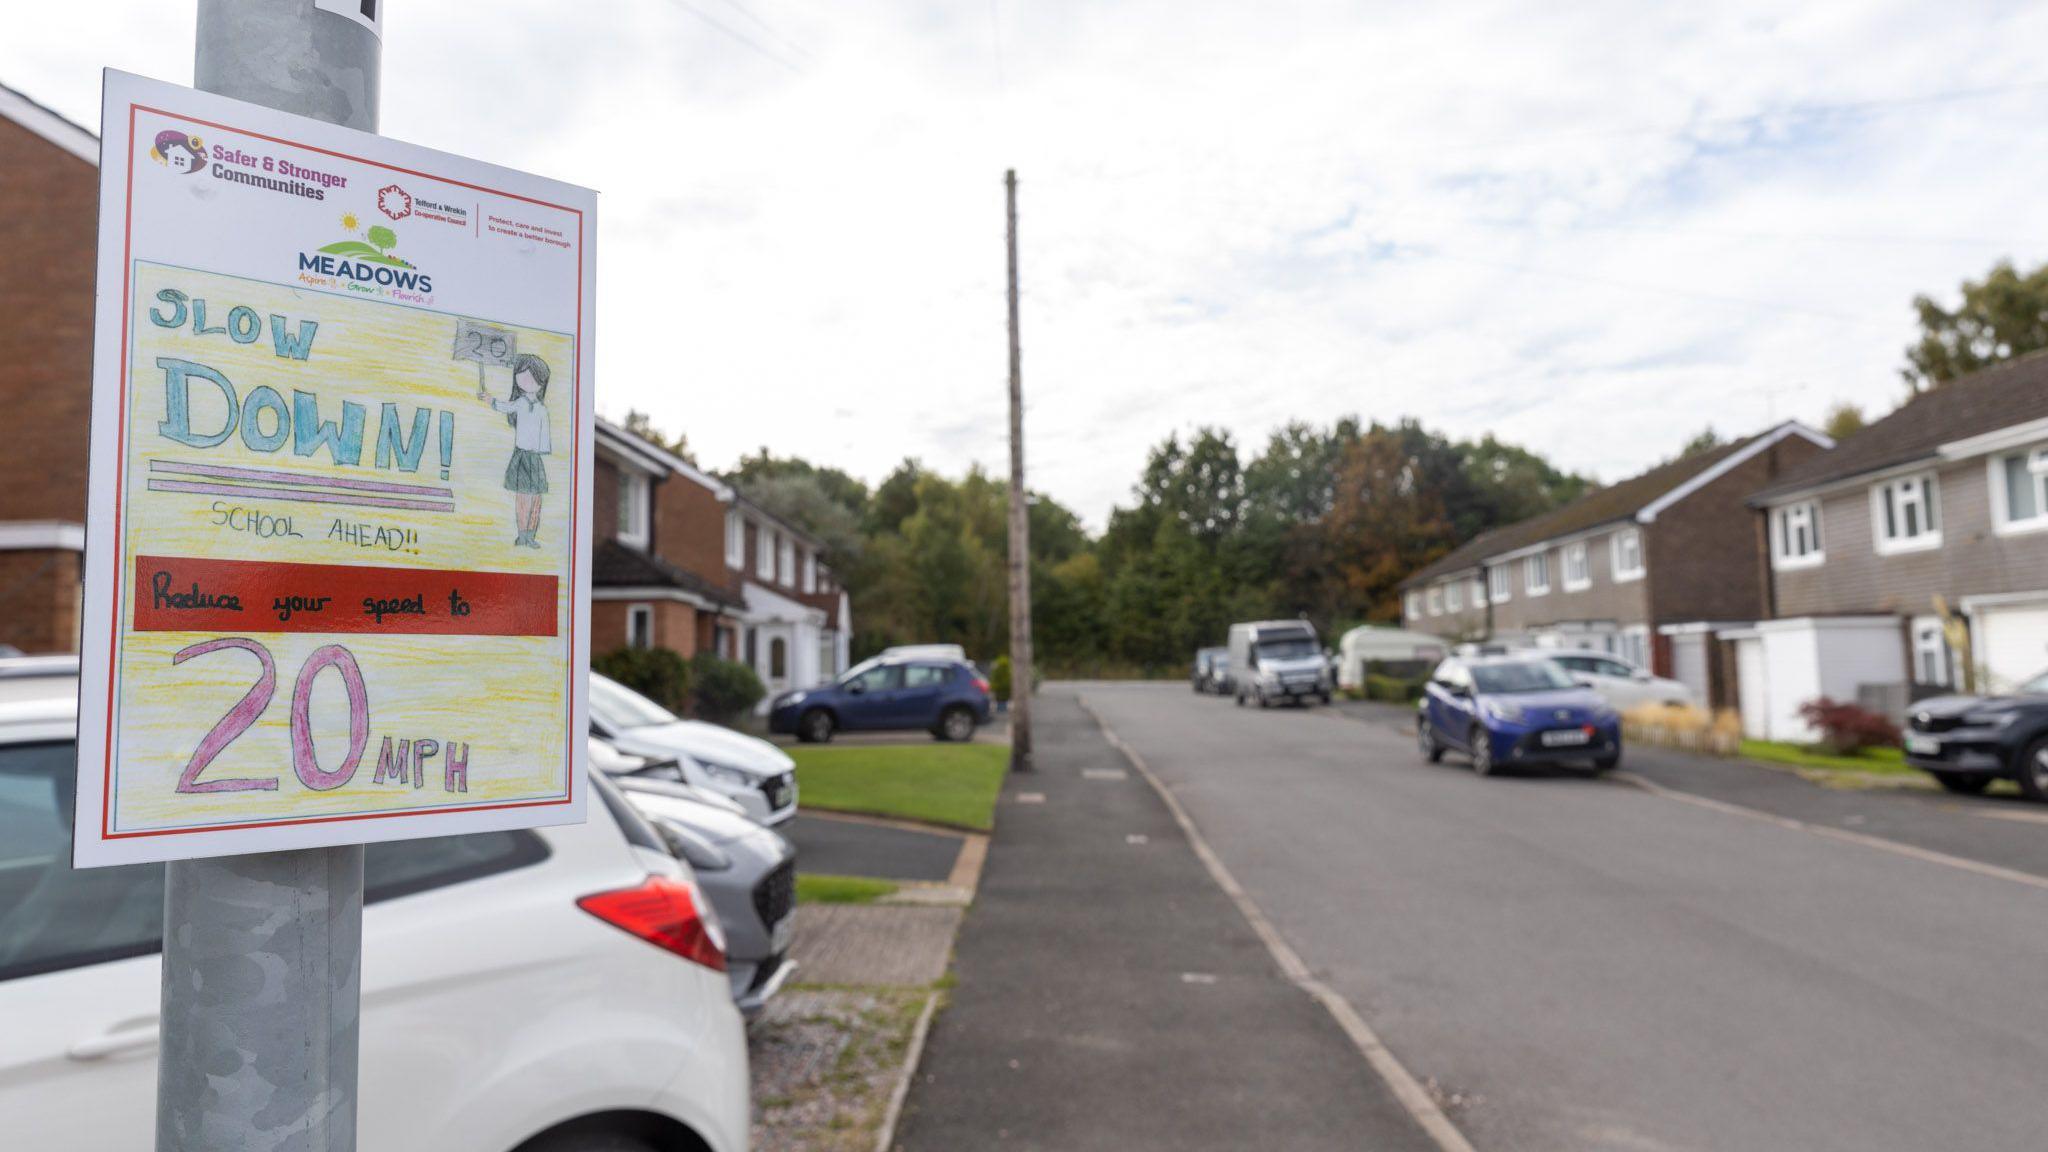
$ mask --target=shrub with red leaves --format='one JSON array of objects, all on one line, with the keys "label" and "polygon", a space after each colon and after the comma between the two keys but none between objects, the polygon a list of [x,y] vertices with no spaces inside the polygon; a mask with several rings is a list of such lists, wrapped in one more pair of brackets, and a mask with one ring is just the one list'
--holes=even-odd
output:
[{"label": "shrub with red leaves", "polygon": [[1849,755],[1866,748],[1899,746],[1902,735],[1897,725],[1884,716],[1854,704],[1823,697],[1801,705],[1801,718],[1821,732],[1820,745],[1832,754]]}]

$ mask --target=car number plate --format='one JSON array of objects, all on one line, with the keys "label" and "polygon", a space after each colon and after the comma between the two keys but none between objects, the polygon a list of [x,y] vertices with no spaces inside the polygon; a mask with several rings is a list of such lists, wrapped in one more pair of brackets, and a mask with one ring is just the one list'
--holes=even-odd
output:
[{"label": "car number plate", "polygon": [[1917,734],[1907,734],[1905,738],[1905,748],[1909,753],[1926,756],[1939,756],[1941,752],[1941,741],[1935,737]]},{"label": "car number plate", "polygon": [[1583,745],[1589,743],[1590,735],[1582,729],[1544,731],[1540,737],[1542,745],[1550,747]]}]

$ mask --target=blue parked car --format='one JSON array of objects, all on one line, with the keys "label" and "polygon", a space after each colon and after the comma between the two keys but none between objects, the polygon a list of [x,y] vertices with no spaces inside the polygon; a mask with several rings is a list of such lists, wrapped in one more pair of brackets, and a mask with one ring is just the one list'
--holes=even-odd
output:
[{"label": "blue parked car", "polygon": [[827,686],[781,694],[772,702],[769,720],[771,732],[794,735],[807,744],[829,741],[835,731],[928,730],[939,740],[964,741],[971,739],[977,726],[991,719],[990,685],[972,665],[956,660],[881,656],[859,664]]},{"label": "blue parked car", "polygon": [[1621,717],[1593,690],[1577,683],[1562,667],[1544,656],[1448,658],[1435,669],[1418,705],[1418,747],[1429,762],[1437,762],[1448,749],[1467,753],[1478,775],[1485,776],[1514,765],[1586,761],[1599,773],[1618,766],[1622,751]]}]

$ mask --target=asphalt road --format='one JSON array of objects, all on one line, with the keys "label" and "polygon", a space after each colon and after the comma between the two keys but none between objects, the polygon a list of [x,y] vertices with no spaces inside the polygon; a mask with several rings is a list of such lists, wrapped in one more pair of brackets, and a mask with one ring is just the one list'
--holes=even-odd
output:
[{"label": "asphalt road", "polygon": [[1450,1099],[1449,1114],[1479,1149],[1915,1152],[1935,1148],[2039,1150],[2048,1138],[2048,890],[1654,795],[1622,783],[1559,774],[1479,779],[1456,756],[1430,767],[1401,732],[1316,709],[1261,712],[1166,685],[1086,685],[1077,691],[1177,795],[1216,853],[1304,960],[1350,1001],[1406,1067]]}]

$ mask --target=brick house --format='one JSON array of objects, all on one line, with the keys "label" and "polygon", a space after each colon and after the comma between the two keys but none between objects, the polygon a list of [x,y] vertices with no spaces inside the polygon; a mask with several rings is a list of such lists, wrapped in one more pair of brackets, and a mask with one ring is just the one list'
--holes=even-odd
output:
[{"label": "brick house", "polygon": [[1718,680],[1708,644],[1688,641],[1712,622],[1751,622],[1763,614],[1763,598],[1752,577],[1761,556],[1748,494],[1832,446],[1827,436],[1789,421],[1752,437],[1671,462],[1593,492],[1556,510],[1482,534],[1410,576],[1401,586],[1407,626],[1452,638],[1600,650],[1685,681],[1704,699],[1714,696]]},{"label": "brick house", "polygon": [[0,397],[12,424],[31,433],[16,436],[0,460],[0,643],[31,653],[73,653],[78,647],[87,483],[99,145],[96,135],[6,87],[0,87],[0,238],[8,269],[0,278]]},{"label": "brick house", "polygon": [[640,437],[600,419],[597,430],[593,498],[592,654],[597,655],[621,647],[667,647],[687,657],[704,650],[749,663],[772,692],[814,686],[848,667],[851,604],[823,558],[821,542],[751,502],[732,485]]},{"label": "brick house", "polygon": [[[1850,700],[1899,716],[1910,699],[1961,688],[1967,671],[1981,688],[2003,689],[2048,668],[2048,354],[2038,353],[1956,380],[1915,398],[1834,449],[1807,461],[1752,496],[1762,549],[1757,570],[1771,619],[1753,629],[1726,632],[1741,670],[1743,719],[1754,736],[1804,740],[1808,733],[1797,706],[1820,695]],[[1945,607],[1959,642],[1952,645],[1941,614]]]}]

